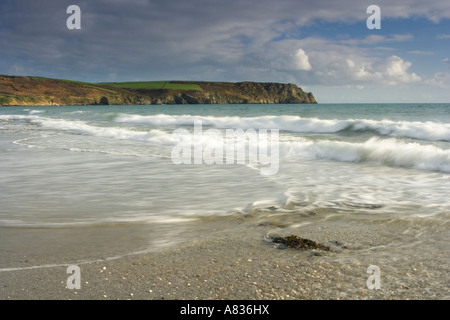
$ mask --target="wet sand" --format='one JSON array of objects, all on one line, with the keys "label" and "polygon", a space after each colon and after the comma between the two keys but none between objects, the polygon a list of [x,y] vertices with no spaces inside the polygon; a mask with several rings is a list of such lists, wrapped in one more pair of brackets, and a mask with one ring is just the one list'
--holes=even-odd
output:
[{"label": "wet sand", "polygon": [[[418,254],[413,260],[398,256],[383,259],[382,250],[377,254],[377,249],[365,250],[366,242],[356,243],[356,239],[366,239],[362,236],[369,230],[362,228],[353,231],[319,227],[304,229],[304,236],[325,244],[332,239],[338,239],[348,245],[346,249],[336,248],[329,252],[318,250],[281,249],[264,239],[263,235],[274,226],[255,226],[257,232],[246,238],[239,238],[236,233],[224,233],[157,251],[102,260],[80,263],[80,289],[67,289],[67,265],[60,265],[13,269],[0,272],[0,300],[40,299],[123,300],[127,299],[160,300],[248,300],[261,299],[265,300],[378,299],[449,299],[448,265],[430,269],[427,256]],[[367,268],[377,262],[381,270],[381,289],[369,289],[367,285]],[[387,230],[371,240],[381,246],[388,241],[391,230]]]}]

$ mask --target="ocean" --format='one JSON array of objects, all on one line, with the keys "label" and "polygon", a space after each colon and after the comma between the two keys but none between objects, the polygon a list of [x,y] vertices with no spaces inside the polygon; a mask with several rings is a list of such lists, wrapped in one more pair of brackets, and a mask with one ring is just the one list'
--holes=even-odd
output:
[{"label": "ocean", "polygon": [[[344,243],[332,258],[358,265],[361,257],[371,257],[372,264],[380,266],[382,274],[393,279],[412,277],[427,290],[444,291],[433,294],[448,296],[449,283],[450,159],[450,104],[312,104],[248,105],[75,106],[45,107],[0,107],[0,271],[83,263],[167,249],[177,245],[219,237],[232,237],[269,246],[269,236],[295,234],[326,244]],[[235,145],[235,153],[226,151]]]}]

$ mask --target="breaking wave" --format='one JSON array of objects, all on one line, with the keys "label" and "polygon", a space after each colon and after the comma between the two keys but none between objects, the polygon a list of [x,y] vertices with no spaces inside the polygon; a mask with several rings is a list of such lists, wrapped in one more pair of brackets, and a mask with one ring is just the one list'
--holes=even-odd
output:
[{"label": "breaking wave", "polygon": [[[159,145],[172,146],[180,142],[180,137],[175,135],[170,131],[164,131],[162,127],[166,129],[168,125],[191,125],[200,120],[202,125],[220,128],[267,128],[300,132],[338,132],[344,130],[374,130],[383,135],[392,136],[399,135],[420,138],[426,140],[450,140],[450,125],[436,122],[404,122],[385,120],[378,121],[372,120],[325,120],[313,118],[302,118],[294,116],[232,117],[193,116],[187,115],[180,116],[160,115],[149,116],[131,115],[119,115],[114,119],[114,123],[143,123],[155,125],[155,127],[144,130],[131,127],[103,126],[92,124],[79,120],[69,120],[48,118],[35,115],[1,115],[0,120],[25,120],[46,128],[65,131],[71,133],[85,134],[99,137],[149,142]],[[353,142],[334,140],[316,140],[305,137],[296,137],[291,140],[289,135],[282,135],[280,140],[279,147],[280,157],[286,157],[308,159],[322,159],[343,162],[366,163],[389,166],[450,173],[450,149],[444,149],[434,145],[402,140],[394,137],[373,137],[363,142]],[[224,145],[226,137],[220,136],[201,137],[203,146],[210,149],[216,148]],[[186,134],[191,134],[186,130]]]},{"label": "breaking wave", "polygon": [[430,121],[423,122],[413,121],[376,120],[364,119],[348,119],[344,120],[330,119],[304,118],[297,116],[275,116],[241,117],[234,116],[228,117],[198,116],[188,115],[180,115],[174,116],[162,114],[156,115],[127,115],[123,114],[117,116],[114,121],[118,123],[125,123],[146,124],[158,126],[161,125],[193,125],[196,121],[200,121],[202,125],[220,128],[240,128],[244,129],[255,128],[263,128],[302,133],[336,133],[344,131],[351,131],[356,132],[371,131],[383,136],[398,137],[406,137],[423,140],[432,141],[450,141],[450,124]]},{"label": "breaking wave", "polygon": [[333,160],[343,162],[354,162],[359,163],[366,162],[388,166],[409,168],[423,170],[438,171],[450,173],[450,150],[445,150],[433,145],[424,145],[413,142],[405,142],[394,138],[382,139],[374,137],[362,143],[353,143],[341,141],[333,141],[327,140],[315,141],[304,139],[304,141],[286,142],[280,145],[280,153],[284,156],[299,158],[322,159]]},{"label": "breaking wave", "polygon": [[178,141],[174,139],[168,134],[163,132],[162,130],[154,129],[146,131],[135,130],[132,128],[126,128],[106,126],[100,126],[92,124],[79,120],[69,120],[48,118],[30,115],[1,115],[0,120],[24,120],[31,123],[39,125],[44,128],[64,131],[77,134],[84,134],[106,138],[112,138],[124,140],[129,140],[149,142],[154,142],[160,144],[172,145]]}]

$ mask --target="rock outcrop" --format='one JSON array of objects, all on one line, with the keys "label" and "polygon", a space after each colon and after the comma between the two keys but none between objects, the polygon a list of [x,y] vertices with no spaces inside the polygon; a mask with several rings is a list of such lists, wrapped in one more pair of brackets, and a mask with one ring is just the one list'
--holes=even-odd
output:
[{"label": "rock outcrop", "polygon": [[269,83],[247,82],[230,83],[226,82],[193,82],[200,86],[203,90],[189,90],[185,91],[179,90],[138,90],[143,94],[150,96],[152,95],[162,103],[167,104],[245,104],[249,103],[254,104],[311,103],[317,103],[312,93],[307,93],[297,86],[293,84]]},{"label": "rock outcrop", "polygon": [[247,104],[316,103],[314,96],[310,93],[305,92],[294,84],[247,82],[232,83],[228,82],[170,82],[181,84],[197,84],[202,90],[144,89],[120,88],[107,84],[100,84],[35,77],[0,76],[0,105],[6,106],[19,105],[121,105],[180,104]]}]

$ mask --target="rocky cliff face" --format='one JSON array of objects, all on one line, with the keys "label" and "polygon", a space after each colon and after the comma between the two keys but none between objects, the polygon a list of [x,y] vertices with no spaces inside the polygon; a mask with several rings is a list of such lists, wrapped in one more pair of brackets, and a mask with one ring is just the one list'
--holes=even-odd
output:
[{"label": "rocky cliff face", "polygon": [[181,83],[194,83],[199,85],[202,90],[131,89],[116,88],[112,86],[62,80],[32,77],[22,77],[0,76],[0,105],[71,105],[120,104],[124,105],[135,104],[139,105],[160,104],[244,104],[248,103],[257,104],[304,103],[317,103],[312,93],[307,93],[297,86],[292,84],[245,82],[234,83],[222,82],[177,82]]},{"label": "rocky cliff face", "polygon": [[317,103],[312,93],[306,93],[300,88],[293,84],[267,83],[245,82],[235,83],[213,82],[195,82],[204,89],[200,91],[185,91],[171,90],[155,92],[154,90],[142,91],[142,94],[155,95],[155,103],[174,104],[244,104],[248,103],[255,104],[270,104],[293,103]]}]

